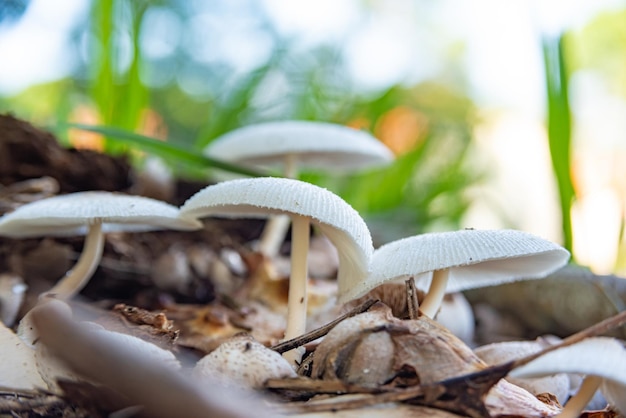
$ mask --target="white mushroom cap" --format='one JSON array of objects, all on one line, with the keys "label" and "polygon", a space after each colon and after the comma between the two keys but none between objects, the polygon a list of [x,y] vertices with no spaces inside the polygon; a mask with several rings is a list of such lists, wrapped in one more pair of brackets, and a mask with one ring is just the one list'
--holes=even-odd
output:
[{"label": "white mushroom cap", "polygon": [[12,237],[35,237],[45,235],[61,236],[86,234],[88,225],[103,222],[103,232],[118,231],[142,231],[165,228],[183,230],[201,229],[201,224],[196,220],[181,218],[176,207],[160,201],[144,197],[99,191],[91,191],[61,195],[26,204],[0,218],[0,235]]},{"label": "white mushroom cap", "polygon": [[337,249],[339,260],[338,277],[346,280],[365,277],[373,249],[371,235],[363,219],[353,208],[337,195],[323,188],[297,180],[281,178],[253,178],[226,181],[207,187],[188,199],[181,208],[182,216],[199,218],[208,216],[265,218],[273,214],[293,214],[309,217]]},{"label": "white mushroom cap", "polygon": [[206,155],[227,161],[260,166],[274,166],[285,163],[285,157],[296,154],[299,167],[345,171],[369,168],[386,164],[392,161],[394,157],[391,151],[382,143],[367,133],[343,125],[306,121],[282,121],[258,124],[236,129],[216,139],[205,148]]},{"label": "white mushroom cap", "polygon": [[549,352],[526,364],[512,370],[508,375],[519,378],[538,377],[558,373],[579,373],[600,378],[602,382],[602,391],[609,403],[615,407],[621,414],[626,414],[626,350],[621,342],[615,339],[606,337],[596,337],[587,339],[572,345]]},{"label": "white mushroom cap", "polygon": [[365,281],[353,276],[344,281],[339,282],[339,302],[345,302],[359,297],[381,284],[394,279],[406,279],[414,275],[417,289],[429,290],[431,279],[430,275],[424,274],[438,270],[449,269],[447,292],[456,292],[468,289],[495,285],[516,280],[542,278],[564,265],[569,258],[569,252],[559,245],[525,232],[513,230],[463,230],[450,232],[422,234],[402,239],[383,245],[374,252],[371,263],[370,274]]},{"label": "white mushroom cap", "polygon": [[[489,365],[496,365],[503,364],[509,361],[518,359],[538,352],[551,345],[544,340],[536,340],[532,341],[510,341],[494,343],[478,347],[473,352]],[[542,393],[551,393],[556,397],[560,404],[564,404],[570,395],[570,379],[568,375],[564,373],[557,373],[543,377],[521,378],[507,378],[510,382],[527,390],[535,395]]]},{"label": "white mushroom cap", "polygon": [[213,351],[198,361],[193,370],[193,375],[201,379],[206,378],[222,382],[226,386],[233,386],[259,389],[263,387],[265,381],[271,378],[279,378],[296,377],[296,374],[289,362],[276,352],[266,347],[247,335],[237,335],[226,341]]}]

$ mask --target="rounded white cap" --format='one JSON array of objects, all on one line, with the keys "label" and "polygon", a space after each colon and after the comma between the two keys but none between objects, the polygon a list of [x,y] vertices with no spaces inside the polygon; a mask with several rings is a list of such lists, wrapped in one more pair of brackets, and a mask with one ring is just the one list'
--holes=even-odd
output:
[{"label": "rounded white cap", "polygon": [[345,281],[340,281],[338,293],[340,303],[348,301],[359,297],[381,284],[394,279],[406,279],[414,275],[417,289],[427,291],[430,285],[432,272],[436,270],[449,269],[449,279],[446,292],[456,292],[468,289],[495,285],[517,280],[542,278],[566,264],[570,256],[568,251],[556,244],[528,233],[515,230],[472,230],[422,234],[402,239],[383,245],[374,252],[370,267],[370,274],[365,281],[352,277]]},{"label": "rounded white cap", "polygon": [[394,159],[393,153],[382,143],[368,133],[345,126],[336,124],[307,121],[282,121],[252,125],[237,129],[218,137],[206,147],[204,153],[208,156],[226,161],[261,167],[283,165],[288,154],[296,156],[298,167],[303,168],[323,169],[335,171],[350,171],[385,165]]},{"label": "rounded white cap", "polygon": [[603,379],[601,389],[607,401],[617,409],[621,414],[626,414],[626,350],[621,342],[613,338],[603,337],[593,337],[569,346],[561,348],[545,354],[530,362],[511,371],[508,376],[519,378],[528,377],[537,377],[560,373],[577,373],[599,377]]},{"label": "rounded white cap", "polygon": [[265,381],[271,378],[278,378],[296,377],[296,373],[286,359],[276,352],[266,347],[247,335],[237,335],[222,344],[216,349],[198,361],[193,370],[193,375],[199,378],[207,378],[220,381],[226,385],[258,389],[262,388]]},{"label": "rounded white cap", "polygon": [[[498,365],[536,353],[549,346],[549,343],[539,340],[532,341],[507,341],[494,343],[478,347],[474,349],[475,354],[488,364],[493,366]],[[567,373],[557,373],[541,377],[523,378],[515,378],[511,377],[507,378],[508,381],[525,389],[535,395],[542,393],[551,393],[556,397],[560,404],[564,405],[570,395],[570,379]]]},{"label": "rounded white cap", "polygon": [[366,276],[371,255],[373,251],[372,239],[368,228],[361,216],[347,203],[337,195],[323,188],[301,181],[283,178],[253,178],[227,181],[206,187],[187,200],[181,208],[181,214],[186,217],[195,217],[218,216],[234,218],[245,217],[267,217],[273,214],[302,215],[310,218],[337,249],[339,259],[338,280],[361,280]]},{"label": "rounded white cap", "polygon": [[90,191],[62,195],[40,200],[24,205],[0,218],[0,235],[18,238],[22,237],[84,235],[88,225],[101,222],[104,232],[121,231],[143,231],[161,229],[194,230],[202,227],[199,221],[180,217],[179,209],[167,203],[145,197],[100,191]]}]

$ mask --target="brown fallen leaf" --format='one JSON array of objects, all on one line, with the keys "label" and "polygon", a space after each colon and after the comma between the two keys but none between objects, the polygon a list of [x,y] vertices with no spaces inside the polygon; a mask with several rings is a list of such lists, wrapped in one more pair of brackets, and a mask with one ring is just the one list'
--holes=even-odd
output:
[{"label": "brown fallen leaf", "polygon": [[160,417],[185,416],[191,418],[204,418],[208,416],[222,418],[269,417],[264,406],[255,398],[248,393],[232,390],[225,391],[217,385],[211,385],[209,390],[205,390],[192,379],[125,347],[106,337],[106,334],[91,332],[87,326],[77,323],[65,312],[58,310],[55,304],[48,303],[34,309],[32,313],[34,324],[40,336],[40,343],[45,344],[53,354],[70,367],[93,382],[125,395],[133,405],[142,405],[149,416]]},{"label": "brown fallen leaf", "polygon": [[[475,355],[471,349],[449,331],[434,321],[424,317],[414,320],[401,320],[393,317],[389,308],[379,303],[367,312],[345,320],[330,331],[314,352],[312,378],[339,379],[349,383],[367,387],[384,385],[419,389],[419,396],[414,395],[414,402],[426,405],[439,407],[478,417],[503,414],[526,416],[551,416],[561,411],[558,406],[547,405],[525,390],[502,379],[511,368],[486,370],[488,366]],[[476,381],[468,379],[467,375],[475,376]]]}]

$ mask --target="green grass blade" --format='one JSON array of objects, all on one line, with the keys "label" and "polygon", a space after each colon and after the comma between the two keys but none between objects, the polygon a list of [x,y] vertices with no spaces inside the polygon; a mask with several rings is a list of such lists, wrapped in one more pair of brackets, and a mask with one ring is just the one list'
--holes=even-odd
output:
[{"label": "green grass blade", "polygon": [[60,127],[67,129],[78,129],[96,133],[107,136],[109,140],[121,145],[131,145],[152,154],[157,155],[168,161],[174,160],[194,166],[198,168],[215,168],[246,176],[257,177],[264,176],[265,174],[257,171],[251,170],[232,164],[205,156],[200,153],[189,150],[177,145],[113,127],[103,126],[96,126],[80,124],[64,124]]},{"label": "green grass blade", "polygon": [[562,35],[555,39],[544,38],[542,43],[544,59],[547,94],[547,102],[548,118],[547,122],[550,153],[553,170],[557,181],[562,221],[562,229],[564,240],[564,247],[572,252],[572,241],[571,206],[576,197],[571,175],[571,114],[568,93],[568,76],[564,53],[564,36]]}]

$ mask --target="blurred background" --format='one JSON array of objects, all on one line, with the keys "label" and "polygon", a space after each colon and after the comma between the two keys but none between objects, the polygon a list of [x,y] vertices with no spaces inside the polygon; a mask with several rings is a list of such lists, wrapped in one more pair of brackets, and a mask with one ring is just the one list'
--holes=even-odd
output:
[{"label": "blurred background", "polygon": [[[377,244],[421,232],[466,228],[517,228],[560,242],[573,252],[574,260],[600,274],[626,274],[626,1],[609,0],[549,1],[369,0],[232,0],[226,1],[132,0],[0,0],[0,109],[54,131],[64,144],[118,153],[126,147],[121,142],[61,126],[71,122],[119,128],[200,152],[214,137],[240,126],[269,120],[300,119],[340,123],[371,132],[392,149],[398,158],[392,166],[372,172],[339,177],[321,173],[304,173],[301,178],[324,186],[341,195],[366,218]],[[211,168],[169,157],[165,148],[160,155],[179,177],[210,179]]]}]

